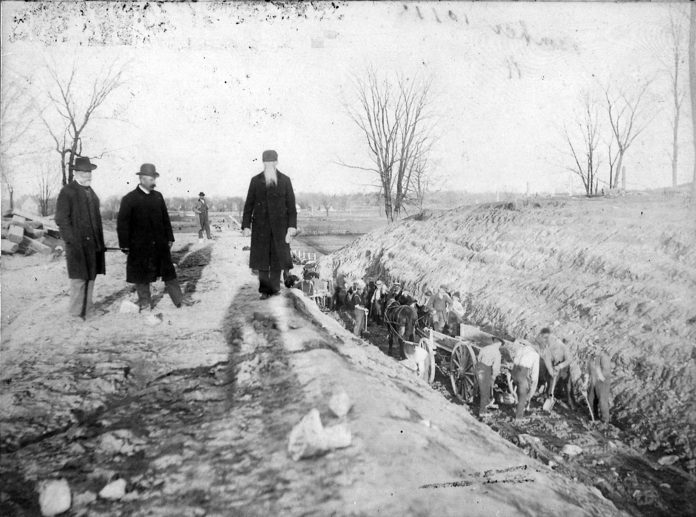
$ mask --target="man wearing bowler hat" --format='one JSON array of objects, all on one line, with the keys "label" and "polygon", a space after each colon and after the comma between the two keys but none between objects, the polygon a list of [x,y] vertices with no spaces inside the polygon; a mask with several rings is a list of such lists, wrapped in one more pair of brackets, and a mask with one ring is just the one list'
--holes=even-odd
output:
[{"label": "man wearing bowler hat", "polygon": [[155,190],[158,174],[154,164],[144,163],[138,172],[139,182],[137,187],[122,198],[117,221],[117,231],[120,248],[128,255],[126,281],[135,284],[140,310],[152,308],[150,284],[161,277],[165,284],[165,288],[175,306],[190,305],[192,302],[183,296],[171,258],[170,249],[174,241],[173,233],[166,205],[162,194]]},{"label": "man wearing bowler hat", "polygon": [[250,259],[249,264],[251,269],[258,270],[259,282],[259,290],[262,299],[279,294],[281,271],[291,269],[293,265],[289,244],[296,234],[297,216],[294,192],[290,178],[277,169],[278,156],[275,150],[266,150],[262,154],[264,170],[251,179],[244,207],[242,226],[245,238],[251,235]]},{"label": "man wearing bowler hat", "polygon": [[55,220],[59,227],[61,236],[64,241],[68,273],[71,289],[69,312],[71,316],[86,319],[93,309],[92,298],[94,283],[97,274],[105,274],[105,249],[99,199],[91,188],[92,171],[98,167],[86,157],[76,157],[73,167],[74,180],[61,189],[57,200]]},{"label": "man wearing bowler hat", "polygon": [[199,242],[203,242],[203,232],[205,231],[208,240],[211,240],[210,227],[208,216],[208,208],[207,204],[205,200],[205,194],[200,191],[199,196],[194,212],[198,214],[200,226],[199,233],[198,231],[199,238]]}]

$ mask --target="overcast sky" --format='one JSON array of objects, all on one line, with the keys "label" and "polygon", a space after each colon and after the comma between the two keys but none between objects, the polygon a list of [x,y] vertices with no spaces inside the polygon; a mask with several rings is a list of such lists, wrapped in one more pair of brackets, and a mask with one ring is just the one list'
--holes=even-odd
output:
[{"label": "overcast sky", "polygon": [[[127,62],[127,82],[102,108],[100,117],[89,124],[84,153],[93,156],[109,150],[98,163],[93,186],[102,198],[130,190],[141,162],[154,162],[162,174],[158,187],[167,196],[205,191],[211,195],[245,195],[249,177],[259,171],[261,151],[270,147],[279,151],[279,169],[290,175],[297,191],[351,192],[367,190],[374,179],[367,173],[342,168],[337,161],[368,166],[369,156],[364,139],[346,113],[346,104],[356,104],[349,79],[371,67],[388,77],[398,73],[434,81],[431,99],[438,129],[431,168],[446,180],[444,188],[474,191],[513,190],[551,191],[569,189],[568,159],[558,128],[573,122],[582,92],[611,83],[631,91],[647,78],[654,78],[646,107],[653,121],[626,155],[629,188],[670,185],[671,114],[667,76],[660,72],[660,58],[669,56],[668,6],[651,4],[543,3],[358,3],[281,8],[266,4],[141,4],[125,12],[117,3],[49,5],[2,2],[2,52],[3,81],[15,74],[32,75],[34,94],[41,100],[49,83],[43,66],[53,62],[63,74],[76,62],[81,83],[95,79],[104,65],[114,61]],[[688,95],[684,104],[680,182],[688,181],[693,158]],[[31,189],[40,162],[58,159],[50,152],[19,163],[15,168],[24,179],[15,188],[21,194]],[[34,150],[50,149],[51,140],[40,124],[28,145]],[[685,89],[689,82],[686,68],[682,74]],[[121,120],[109,119],[116,108]]]}]

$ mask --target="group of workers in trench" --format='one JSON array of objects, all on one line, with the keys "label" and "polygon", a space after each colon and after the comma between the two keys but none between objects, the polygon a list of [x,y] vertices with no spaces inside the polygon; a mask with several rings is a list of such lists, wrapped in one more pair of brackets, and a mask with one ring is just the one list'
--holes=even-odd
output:
[{"label": "group of workers in trench", "polygon": [[[543,328],[533,340],[517,339],[511,342],[491,335],[488,343],[479,348],[475,368],[479,399],[479,416],[499,408],[493,396],[496,379],[502,374],[503,383],[516,406],[515,418],[523,418],[530,409],[531,399],[540,394],[546,397],[544,408],[550,410],[554,403],[556,392],[565,392],[569,407],[574,410],[583,398],[593,419],[600,412],[602,421],[609,422],[611,401],[611,362],[606,352],[591,356],[583,369],[564,339],[560,339],[547,328]],[[336,310],[353,328],[354,335],[361,336],[369,333],[367,323],[385,324],[388,303],[417,306],[418,324],[421,328],[429,327],[439,333],[454,337],[458,336],[465,316],[464,304],[459,292],[450,292],[445,284],[435,292],[427,288],[418,300],[396,282],[390,286],[379,280],[366,283],[361,280],[348,281],[339,273],[334,286],[333,281],[319,280],[319,275],[310,268],[305,268],[302,281],[296,286],[312,298],[321,297],[321,304],[327,309]]]}]

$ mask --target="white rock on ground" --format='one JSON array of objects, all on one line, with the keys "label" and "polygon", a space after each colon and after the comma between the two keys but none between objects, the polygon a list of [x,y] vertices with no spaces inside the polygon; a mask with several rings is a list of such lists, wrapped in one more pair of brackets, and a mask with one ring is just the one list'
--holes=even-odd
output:
[{"label": "white rock on ground", "polygon": [[118,479],[106,485],[99,493],[99,497],[104,499],[111,500],[116,500],[120,499],[125,495],[126,483],[125,479]]},{"label": "white rock on ground", "polygon": [[352,406],[352,402],[347,394],[344,389],[340,389],[331,396],[329,403],[329,407],[334,414],[339,418],[345,416],[350,410]]},{"label": "white rock on ground", "polygon": [[561,451],[564,454],[570,457],[573,457],[578,455],[582,453],[582,448],[576,445],[572,444],[567,444],[565,445],[564,445]]},{"label": "white rock on ground", "polygon": [[679,460],[679,456],[673,455],[669,455],[665,456],[662,456],[658,461],[659,464],[664,466],[671,465],[675,463]]},{"label": "white rock on ground", "polygon": [[325,436],[327,449],[335,449],[344,448],[350,446],[352,441],[352,438],[350,430],[346,424],[339,424],[324,428],[324,432]]},{"label": "white rock on ground", "polygon": [[68,482],[64,479],[58,480],[49,480],[41,482],[39,486],[39,501],[41,512],[43,516],[52,516],[57,515],[66,511],[71,507],[71,494]]},{"label": "white rock on ground", "polygon": [[317,409],[312,409],[292,430],[289,437],[288,452],[294,461],[322,454],[327,451],[327,441],[321,421],[319,413]]},{"label": "white rock on ground", "polygon": [[136,315],[139,311],[139,306],[136,304],[128,300],[123,300],[120,305],[119,309],[119,313],[125,313],[127,314],[132,313],[136,313]]}]

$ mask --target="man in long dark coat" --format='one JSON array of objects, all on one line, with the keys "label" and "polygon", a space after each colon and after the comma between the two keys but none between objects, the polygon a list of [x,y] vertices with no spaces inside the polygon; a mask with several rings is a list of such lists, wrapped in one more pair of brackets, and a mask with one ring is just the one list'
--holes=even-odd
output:
[{"label": "man in long dark coat", "polygon": [[244,207],[242,226],[245,237],[251,235],[250,268],[258,271],[259,281],[259,290],[262,299],[279,293],[281,272],[294,268],[289,245],[296,233],[297,216],[294,192],[290,178],[277,169],[278,156],[274,150],[263,151],[262,158],[265,170],[251,179]]},{"label": "man in long dark coat", "polygon": [[57,199],[55,220],[59,227],[61,236],[65,243],[67,266],[71,289],[69,312],[71,316],[86,318],[93,310],[92,297],[96,274],[105,274],[105,249],[99,199],[91,188],[92,171],[98,167],[85,157],[77,157],[73,166],[74,180],[62,188]]},{"label": "man in long dark coat", "polygon": [[174,241],[173,233],[166,205],[162,194],[155,190],[156,180],[159,176],[154,165],[146,163],[142,165],[138,173],[140,181],[136,188],[122,198],[117,221],[117,231],[120,248],[128,255],[126,281],[135,284],[140,310],[152,308],[150,284],[161,277],[165,284],[165,288],[175,306],[190,305],[190,300],[184,299],[171,258],[170,249]]}]

